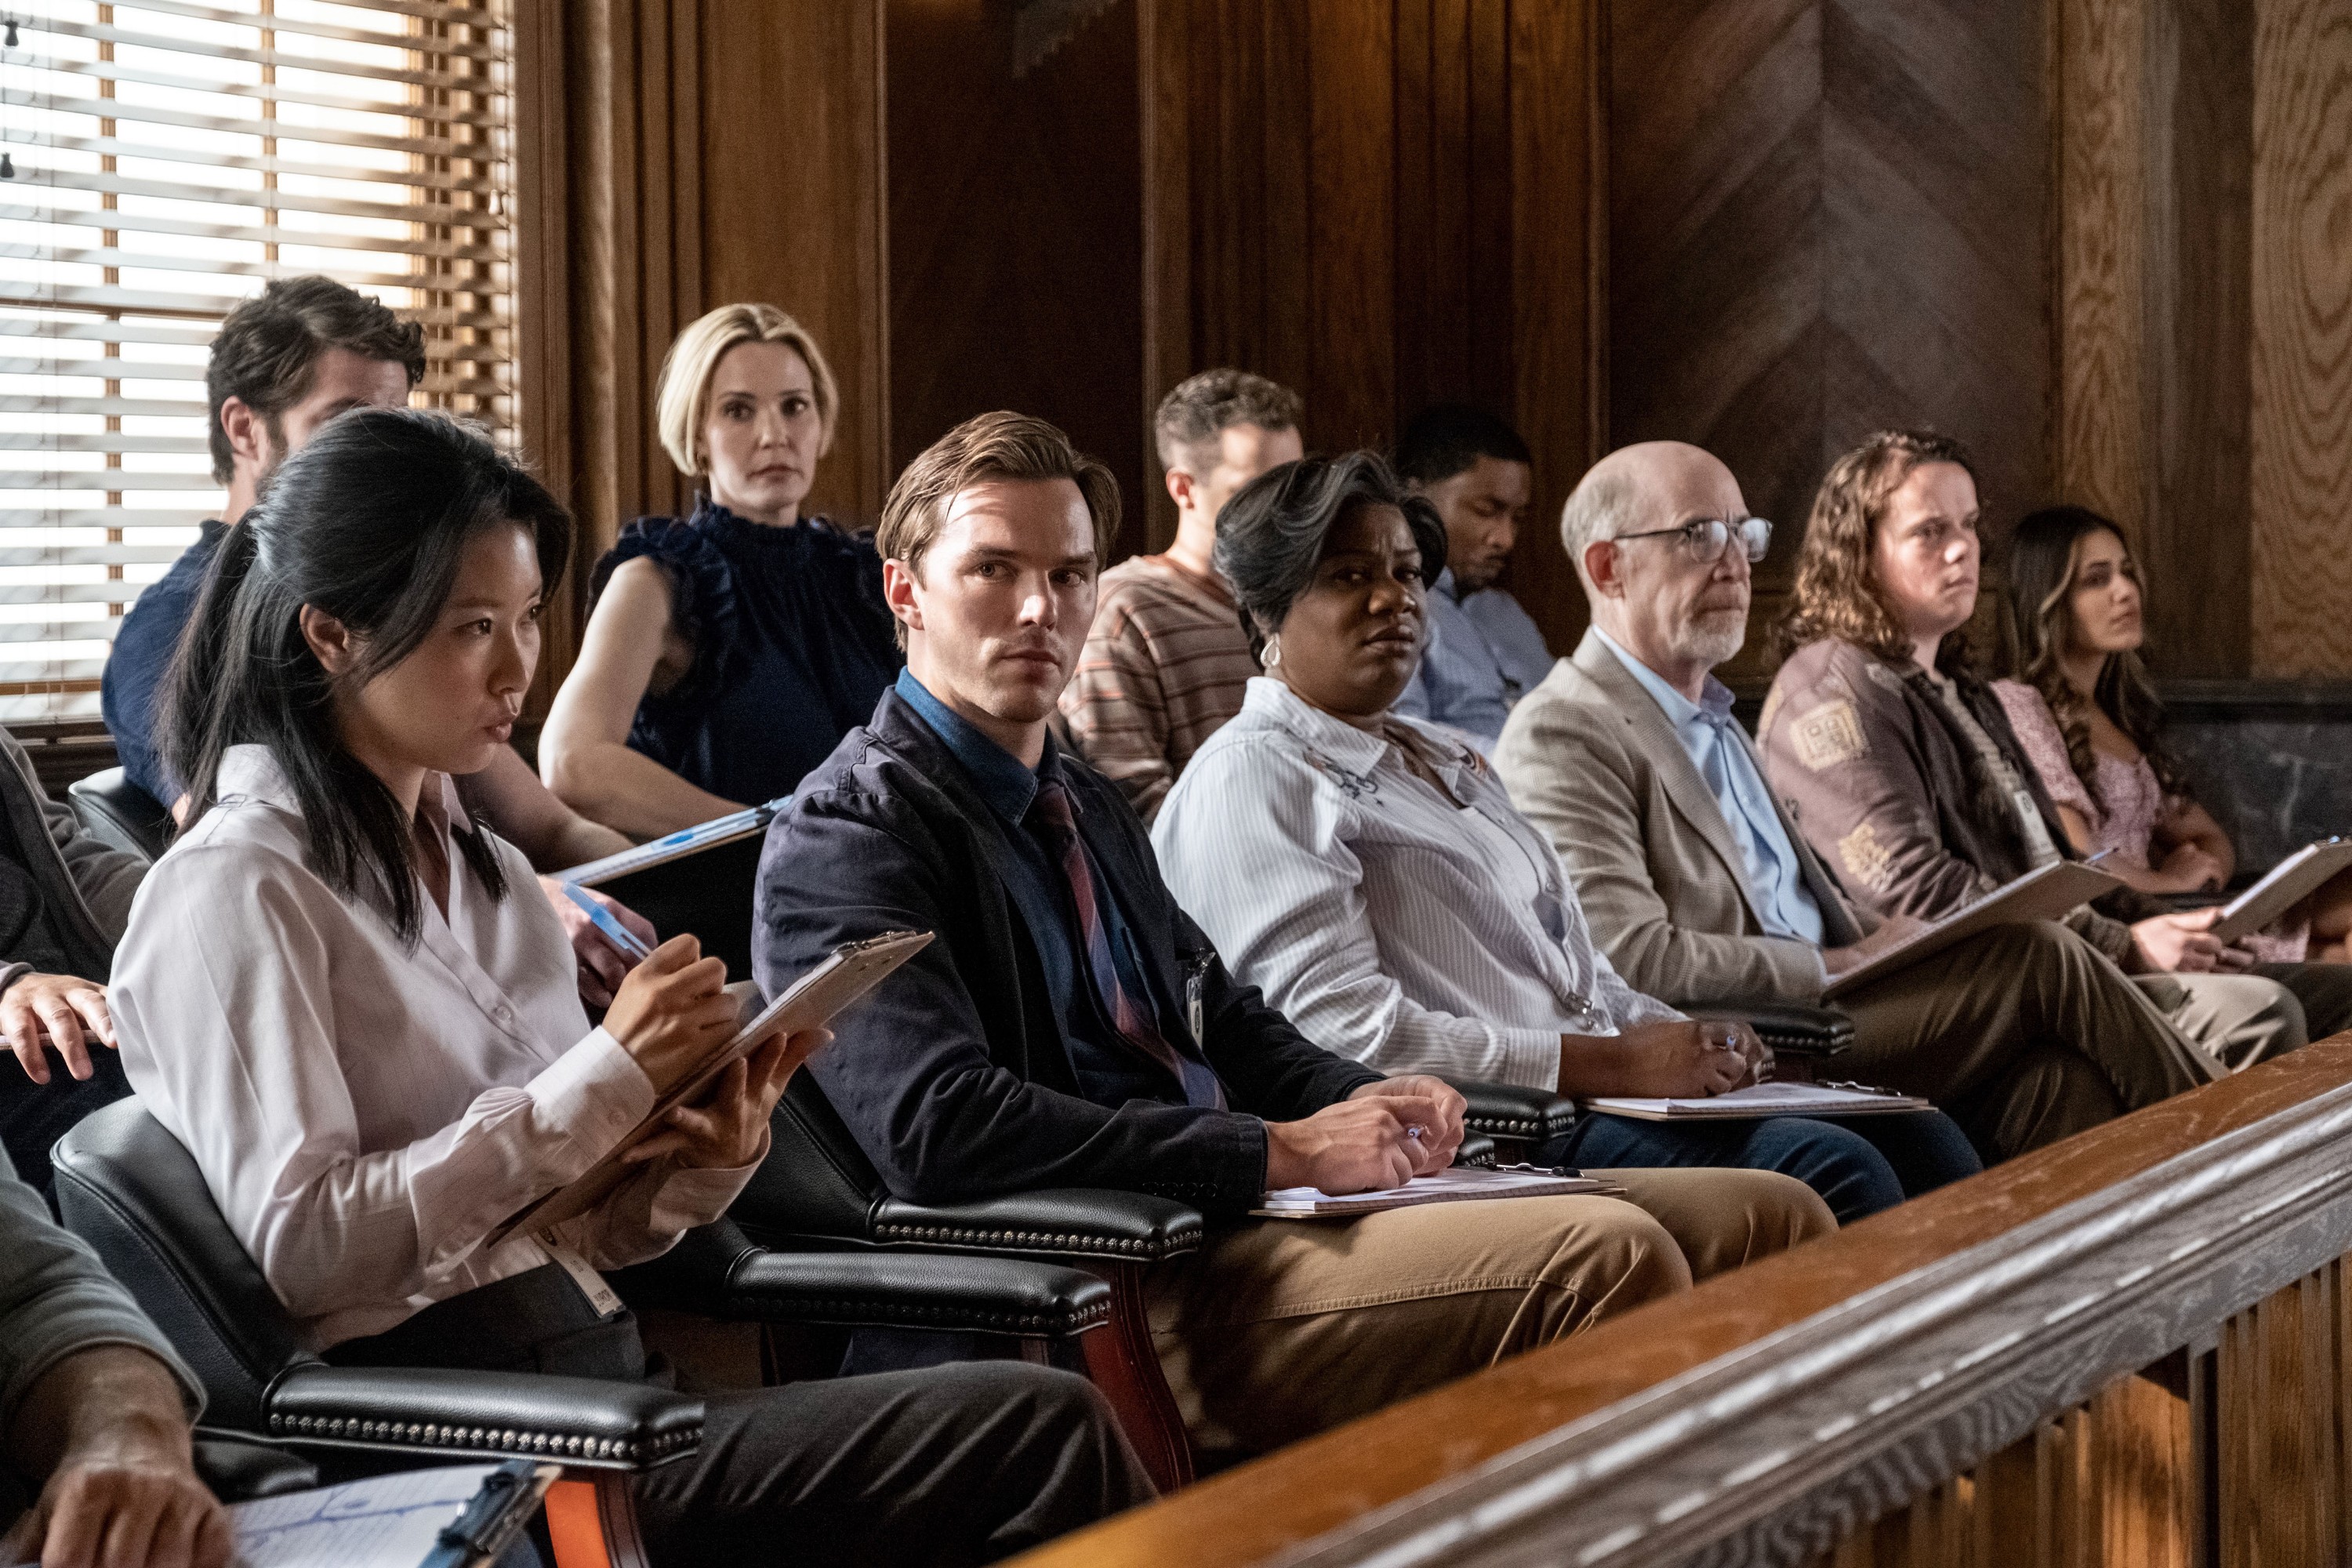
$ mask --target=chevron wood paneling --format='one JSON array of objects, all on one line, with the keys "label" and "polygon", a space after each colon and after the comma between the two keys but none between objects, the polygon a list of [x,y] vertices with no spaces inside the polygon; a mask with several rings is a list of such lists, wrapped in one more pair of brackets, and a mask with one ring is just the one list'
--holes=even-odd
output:
[{"label": "chevron wood paneling", "polygon": [[[1998,522],[2039,501],[2048,484],[2047,210],[2049,145],[2043,106],[2044,11],[2037,0],[1629,0],[1612,6],[1610,79],[1610,445],[1669,437],[1704,445],[1733,467],[1752,509],[1782,525],[1759,581],[1759,630],[1781,602],[1812,492],[1829,461],[1872,428],[1927,424],[1964,438],[1979,455],[1989,516]],[[1762,639],[1753,636],[1737,670],[1755,670]]]}]

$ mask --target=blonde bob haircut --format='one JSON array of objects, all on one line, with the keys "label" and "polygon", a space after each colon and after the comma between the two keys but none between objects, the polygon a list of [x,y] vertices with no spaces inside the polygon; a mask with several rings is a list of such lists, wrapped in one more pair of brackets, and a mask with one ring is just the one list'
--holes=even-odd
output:
[{"label": "blonde bob haircut", "polygon": [[720,359],[731,349],[745,342],[780,342],[789,346],[801,356],[810,370],[822,432],[818,456],[830,452],[838,410],[837,384],[827,362],[811,334],[793,318],[773,305],[754,302],[725,305],[704,315],[679,333],[666,357],[656,386],[656,424],[662,446],[681,472],[697,479],[708,475],[708,457],[702,433],[708,413],[709,384]]}]

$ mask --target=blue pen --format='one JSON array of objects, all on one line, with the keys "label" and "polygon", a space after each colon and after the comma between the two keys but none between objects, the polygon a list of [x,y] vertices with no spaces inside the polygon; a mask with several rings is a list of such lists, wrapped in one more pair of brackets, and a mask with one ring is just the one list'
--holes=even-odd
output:
[{"label": "blue pen", "polygon": [[564,883],[563,890],[589,917],[595,928],[623,953],[633,960],[641,961],[650,956],[651,950],[592,894],[575,884]]}]

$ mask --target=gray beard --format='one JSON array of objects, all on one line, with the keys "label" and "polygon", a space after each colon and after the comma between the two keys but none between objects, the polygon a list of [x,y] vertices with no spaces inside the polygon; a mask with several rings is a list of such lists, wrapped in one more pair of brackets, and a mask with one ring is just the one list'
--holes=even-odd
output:
[{"label": "gray beard", "polygon": [[1710,670],[1733,658],[1744,644],[1747,630],[1744,616],[1738,623],[1716,626],[1705,621],[1697,622],[1685,628],[1677,638],[1675,650],[1678,656],[1705,664]]}]

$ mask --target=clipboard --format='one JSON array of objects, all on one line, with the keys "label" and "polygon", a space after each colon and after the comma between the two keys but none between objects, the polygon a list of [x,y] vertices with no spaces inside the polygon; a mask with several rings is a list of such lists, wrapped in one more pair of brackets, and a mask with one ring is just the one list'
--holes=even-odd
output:
[{"label": "clipboard", "polygon": [[489,1232],[482,1246],[495,1247],[520,1230],[544,1230],[589,1211],[639,1168],[623,1160],[625,1152],[659,1131],[669,1111],[694,1100],[729,1066],[776,1032],[796,1032],[826,1025],[934,939],[930,931],[898,931],[841,945],[761,1009],[755,987],[743,998],[747,1021],[728,1042],[660,1096],[645,1119],[581,1177],[527,1204]]},{"label": "clipboard", "polygon": [[2352,866],[2352,840],[2338,837],[2315,842],[2289,856],[2225,907],[2209,931],[2221,942],[2230,942],[2267,927],[2321,886]]},{"label": "clipboard", "polygon": [[2000,926],[2061,918],[2075,909],[2124,885],[2119,879],[2082,861],[2058,860],[2015,879],[1932,924],[1911,938],[1832,980],[1823,991],[1823,1000],[1832,1000],[1874,980],[1929,958],[1970,937]]},{"label": "clipboard", "polygon": [[731,980],[747,981],[752,976],[752,944],[758,872],[768,826],[791,803],[788,796],[708,822],[559,873],[555,879],[578,888],[593,888],[631,909],[666,934],[692,931],[700,941],[704,955],[722,958]]},{"label": "clipboard", "polygon": [[561,1474],[560,1466],[518,1459],[402,1471],[232,1504],[228,1510],[236,1563],[247,1568],[488,1568],[523,1531]]},{"label": "clipboard", "polygon": [[790,805],[792,796],[785,796],[681,830],[616,853],[554,873],[557,881],[593,888],[762,832]]}]

